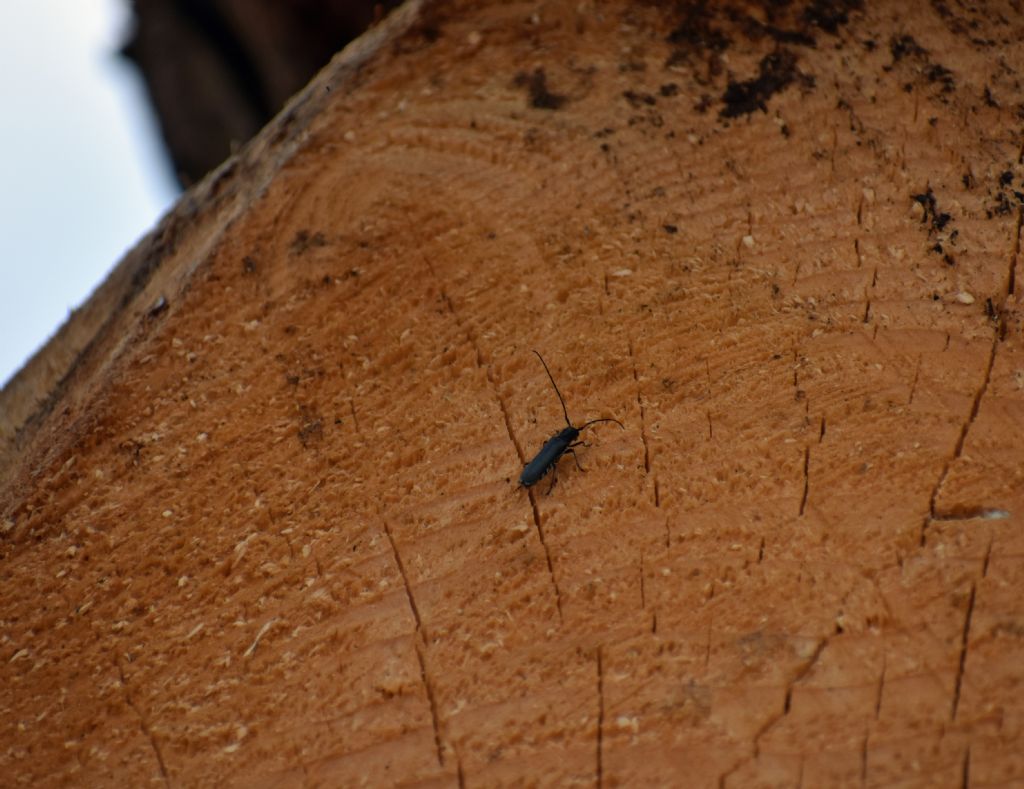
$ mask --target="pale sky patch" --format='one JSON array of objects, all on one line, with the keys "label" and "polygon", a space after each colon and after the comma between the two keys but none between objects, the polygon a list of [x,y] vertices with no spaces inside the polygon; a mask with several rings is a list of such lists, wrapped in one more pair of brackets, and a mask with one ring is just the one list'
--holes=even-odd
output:
[{"label": "pale sky patch", "polygon": [[177,193],[138,74],[117,52],[127,33],[128,9],[121,0],[11,0],[0,4],[0,180],[0,386],[61,326],[71,309],[81,304],[117,261],[168,210]]}]

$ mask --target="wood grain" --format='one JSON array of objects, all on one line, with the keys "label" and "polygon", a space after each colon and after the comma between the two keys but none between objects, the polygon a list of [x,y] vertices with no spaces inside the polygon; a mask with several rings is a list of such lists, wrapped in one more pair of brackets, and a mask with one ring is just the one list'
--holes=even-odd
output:
[{"label": "wood grain", "polygon": [[[141,297],[112,314],[125,330],[103,335],[9,452],[3,490],[0,773],[28,785],[429,785],[954,786],[1020,783],[1024,664],[1024,339],[1020,301],[1022,17],[1012,3],[978,6],[831,3],[751,5],[455,2],[408,8],[354,67],[342,56],[299,98],[300,120],[265,133],[227,175],[230,209],[200,200]],[[561,424],[562,413],[532,349],[542,350],[575,418],[616,417],[588,432],[579,470],[565,460],[554,491],[516,489],[521,466]],[[147,319],[143,305],[168,291],[168,309]]]}]

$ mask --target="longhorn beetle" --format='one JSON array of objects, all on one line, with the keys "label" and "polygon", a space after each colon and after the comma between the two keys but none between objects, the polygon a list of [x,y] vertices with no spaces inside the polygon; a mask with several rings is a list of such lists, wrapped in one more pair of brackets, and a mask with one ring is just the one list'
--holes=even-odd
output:
[{"label": "longhorn beetle", "polygon": [[548,439],[534,458],[525,465],[520,477],[520,486],[529,487],[541,480],[549,470],[555,470],[548,492],[554,487],[557,475],[556,464],[566,452],[572,453],[577,466],[583,472],[573,447],[581,445],[583,441],[576,441],[582,431],[591,425],[601,422],[614,422],[624,429],[624,425],[614,418],[603,418],[590,421],[579,427],[574,426],[569,418],[565,402],[546,363],[540,353],[534,350],[544,367],[562,406],[567,427]]}]

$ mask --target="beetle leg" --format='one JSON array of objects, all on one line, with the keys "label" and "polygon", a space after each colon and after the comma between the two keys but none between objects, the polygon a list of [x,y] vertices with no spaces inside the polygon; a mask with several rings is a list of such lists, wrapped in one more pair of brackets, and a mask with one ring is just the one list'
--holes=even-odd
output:
[{"label": "beetle leg", "polygon": [[549,495],[551,492],[556,482],[557,478],[557,459],[552,466],[552,481],[545,495]]},{"label": "beetle leg", "polygon": [[572,447],[577,445],[574,444],[567,448],[566,451],[572,453],[573,457],[578,469],[582,472],[586,471],[580,466],[576,453]]}]

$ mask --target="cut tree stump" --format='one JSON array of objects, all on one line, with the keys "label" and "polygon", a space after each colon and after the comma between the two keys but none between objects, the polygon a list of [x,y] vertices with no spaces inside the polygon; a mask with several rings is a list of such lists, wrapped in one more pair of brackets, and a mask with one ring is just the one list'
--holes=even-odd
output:
[{"label": "cut tree stump", "polygon": [[[5,444],[0,477],[0,773],[6,786],[341,786],[357,785],[1016,786],[1024,782],[1024,321],[1020,300],[1024,19],[1017,3],[815,3],[432,3],[407,5],[338,56],[255,141],[191,192],[0,397]],[[626,426],[595,425],[553,486],[516,487],[521,467],[565,421],[534,348],[545,355],[575,421],[613,416]]]}]

